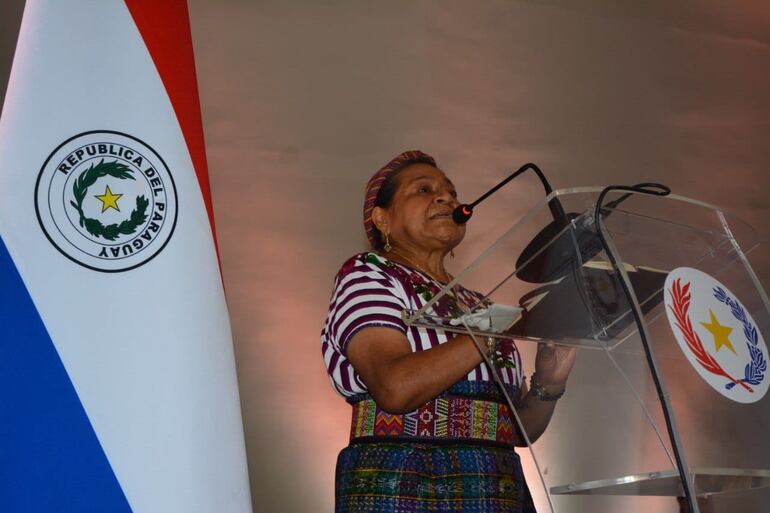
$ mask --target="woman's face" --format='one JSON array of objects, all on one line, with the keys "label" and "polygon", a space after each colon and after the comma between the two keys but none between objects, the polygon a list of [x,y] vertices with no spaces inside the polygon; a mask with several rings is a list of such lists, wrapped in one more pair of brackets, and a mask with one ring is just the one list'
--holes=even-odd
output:
[{"label": "woman's face", "polygon": [[454,223],[451,213],[459,204],[454,186],[442,171],[428,164],[418,163],[410,165],[397,175],[398,187],[390,206],[386,209],[376,208],[373,214],[375,223],[383,234],[388,233],[392,244],[396,247],[401,246],[414,246],[423,250],[449,250],[461,242],[465,233],[465,226]]}]

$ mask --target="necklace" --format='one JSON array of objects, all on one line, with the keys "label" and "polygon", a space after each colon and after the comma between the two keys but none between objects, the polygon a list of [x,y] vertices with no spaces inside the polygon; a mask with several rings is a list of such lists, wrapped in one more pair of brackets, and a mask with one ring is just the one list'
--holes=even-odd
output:
[{"label": "necklace", "polygon": [[[402,254],[394,249],[391,249],[389,253],[395,254],[407,262],[408,264],[422,272],[434,280],[442,284],[442,285],[446,285],[445,281],[440,279],[432,273],[428,271],[408,257]],[[453,276],[445,271],[448,278],[447,282],[452,280]]]},{"label": "necklace", "polygon": [[[393,249],[392,249],[387,253],[392,253],[404,260],[411,266],[415,268],[442,285],[446,286],[446,283],[442,280],[438,279],[434,274],[428,271],[408,257]],[[456,306],[460,312],[466,312],[470,311],[470,307],[466,303],[459,295],[457,289],[456,283],[448,292],[449,292],[448,296]],[[451,274],[447,272],[448,282],[453,280],[454,278]]]}]

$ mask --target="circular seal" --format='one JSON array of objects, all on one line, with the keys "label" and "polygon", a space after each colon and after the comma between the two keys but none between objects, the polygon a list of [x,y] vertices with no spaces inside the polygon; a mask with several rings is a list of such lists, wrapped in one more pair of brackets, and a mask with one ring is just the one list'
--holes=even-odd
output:
[{"label": "circular seal", "polygon": [[740,403],[753,403],[763,398],[768,389],[767,367],[768,351],[765,342],[752,317],[740,301],[728,288],[712,277],[696,269],[681,267],[670,272],[665,281],[665,301],[667,318],[678,344],[689,362],[703,379],[714,389],[725,397]]},{"label": "circular seal", "polygon": [[51,243],[67,258],[89,269],[105,272],[121,272],[139,267],[156,256],[168,243],[176,225],[178,206],[176,187],[168,167],[157,152],[138,138],[120,132],[101,130],[81,133],[61,143],[48,157],[41,168],[35,187],[35,207],[40,226]]}]

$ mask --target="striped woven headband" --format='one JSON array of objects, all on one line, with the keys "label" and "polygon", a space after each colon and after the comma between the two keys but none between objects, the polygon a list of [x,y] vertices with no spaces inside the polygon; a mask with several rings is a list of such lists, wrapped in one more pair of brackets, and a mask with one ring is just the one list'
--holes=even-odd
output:
[{"label": "striped woven headband", "polygon": [[371,246],[375,247],[377,243],[377,239],[375,234],[376,228],[372,220],[372,212],[375,206],[376,200],[380,190],[385,181],[394,173],[400,169],[410,164],[421,162],[436,166],[436,162],[430,155],[418,150],[403,152],[377,171],[370,179],[367,184],[365,190],[365,198],[363,210],[363,221],[366,234]]}]

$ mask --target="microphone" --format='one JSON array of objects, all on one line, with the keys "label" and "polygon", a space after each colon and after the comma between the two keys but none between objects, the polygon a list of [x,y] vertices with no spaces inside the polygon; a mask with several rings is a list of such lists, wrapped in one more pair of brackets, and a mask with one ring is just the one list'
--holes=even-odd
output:
[{"label": "microphone", "polygon": [[[453,221],[457,224],[465,224],[472,217],[474,207],[483,201],[506,184],[527,170],[531,170],[535,172],[543,185],[547,196],[553,190],[544,175],[538,166],[533,163],[527,163],[470,204],[462,204],[455,208],[452,214]],[[555,220],[566,221],[565,214],[561,205],[557,198],[553,198],[549,203],[549,207]]]},{"label": "microphone", "polygon": [[467,222],[473,214],[473,207],[466,204],[462,204],[455,208],[452,213],[452,218],[455,223],[459,225],[467,223]]}]

